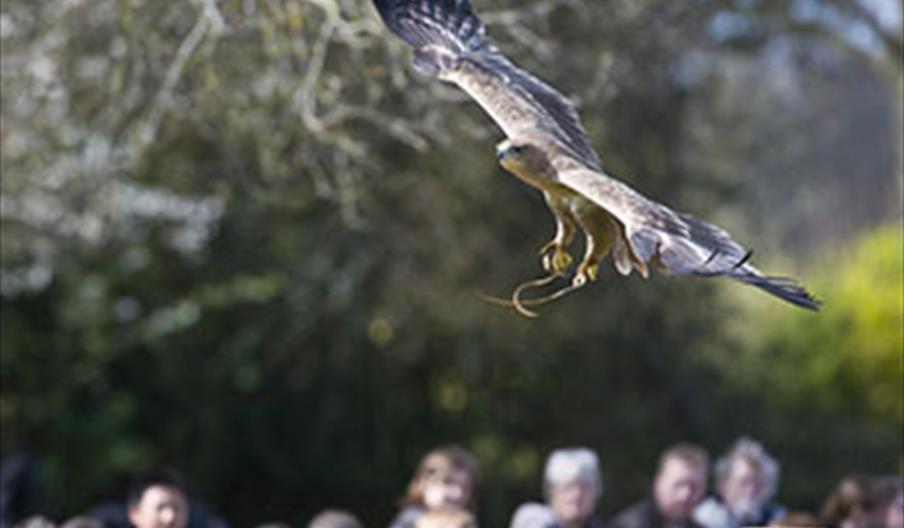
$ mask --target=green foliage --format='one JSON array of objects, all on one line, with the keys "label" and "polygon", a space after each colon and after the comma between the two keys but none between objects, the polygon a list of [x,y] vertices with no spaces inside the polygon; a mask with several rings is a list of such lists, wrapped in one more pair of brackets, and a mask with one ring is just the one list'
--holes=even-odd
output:
[{"label": "green foliage", "polygon": [[779,407],[804,406],[819,408],[826,413],[841,413],[877,422],[902,425],[904,412],[902,398],[902,352],[904,348],[904,298],[904,250],[900,225],[890,225],[866,233],[842,251],[835,251],[823,258],[810,275],[812,288],[826,302],[819,314],[780,312],[763,302],[754,303],[744,324],[750,327],[747,336],[752,346],[742,359],[738,381],[757,387],[768,387],[766,394],[771,404]]},{"label": "green foliage", "polygon": [[[44,459],[53,516],[75,514],[97,500],[121,498],[123,477],[163,463],[180,468],[237,527],[276,518],[299,525],[324,506],[347,506],[375,526],[387,520],[419,456],[438,443],[460,442],[478,454],[483,471],[480,517],[485,526],[505,525],[516,502],[539,497],[542,459],[552,447],[580,443],[600,450],[607,487],[601,508],[606,515],[645,492],[657,452],[671,442],[693,440],[720,451],[742,432],[761,438],[786,464],[783,496],[789,504],[814,505],[844,470],[887,472],[899,459],[901,411],[893,353],[899,349],[900,236],[878,235],[823,267],[811,259],[851,233],[899,216],[898,130],[892,126],[899,80],[882,75],[899,63],[881,50],[855,50],[828,26],[806,25],[768,2],[574,1],[480,1],[492,35],[513,59],[574,97],[608,169],[656,199],[728,226],[770,263],[786,258],[820,271],[805,281],[828,302],[822,315],[806,315],[740,285],[689,279],[623,279],[607,266],[599,283],[548,308],[537,322],[479,301],[476,289],[499,295],[540,272],[535,252],[554,230],[540,197],[495,167],[492,144],[500,135],[475,105],[447,86],[411,74],[407,47],[389,35],[366,0],[10,1],[3,2],[2,153],[0,266],[0,421],[2,454],[30,448]],[[749,34],[720,38],[711,29],[726,14],[744,19]],[[725,290],[757,300],[762,310],[721,294]]]}]

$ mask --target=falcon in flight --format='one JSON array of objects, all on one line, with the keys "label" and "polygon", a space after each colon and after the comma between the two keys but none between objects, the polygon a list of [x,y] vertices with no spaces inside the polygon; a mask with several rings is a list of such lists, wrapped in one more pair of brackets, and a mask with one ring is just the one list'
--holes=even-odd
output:
[{"label": "falcon in flight", "polygon": [[[729,278],[752,285],[798,306],[817,311],[820,303],[792,279],[764,275],[748,261],[751,253],[738,244],[722,229],[647,198],[624,183],[606,174],[573,106],[562,94],[505,58],[486,35],[485,28],[473,11],[468,0],[373,0],[387,26],[414,49],[413,66],[422,73],[459,86],[484,109],[508,137],[496,147],[498,161],[507,172],[541,191],[555,218],[557,230],[553,239],[541,249],[541,262],[550,276],[521,285],[508,303],[526,315],[536,315],[524,306],[537,305],[596,280],[600,261],[610,252],[616,269],[624,276],[635,270],[646,279],[651,267],[666,273]],[[569,272],[573,262],[569,249],[578,230],[585,236],[585,252],[574,273],[569,286],[542,300],[519,300],[519,295],[527,287],[542,286]]]}]

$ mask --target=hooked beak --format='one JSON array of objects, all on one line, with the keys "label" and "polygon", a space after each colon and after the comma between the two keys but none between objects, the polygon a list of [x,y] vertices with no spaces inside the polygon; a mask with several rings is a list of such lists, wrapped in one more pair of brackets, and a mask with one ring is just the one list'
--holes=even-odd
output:
[{"label": "hooked beak", "polygon": [[510,150],[512,146],[510,140],[505,140],[496,144],[496,155],[497,161],[502,161],[508,155]]}]

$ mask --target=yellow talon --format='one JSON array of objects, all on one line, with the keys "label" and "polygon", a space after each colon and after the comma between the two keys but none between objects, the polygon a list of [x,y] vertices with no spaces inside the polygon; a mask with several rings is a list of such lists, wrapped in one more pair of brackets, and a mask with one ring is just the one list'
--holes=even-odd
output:
[{"label": "yellow talon", "polygon": [[544,270],[552,274],[563,274],[570,267],[573,262],[573,258],[565,248],[554,240],[544,246],[540,251],[542,258],[542,265]]},{"label": "yellow talon", "polygon": [[553,272],[557,273],[561,273],[567,270],[571,265],[573,261],[572,256],[568,252],[561,248],[557,248],[556,252],[553,255],[552,260]]},{"label": "yellow talon", "polygon": [[571,283],[575,286],[582,286],[587,283],[597,280],[599,272],[599,268],[598,264],[589,264],[586,262],[582,262],[579,266],[576,274]]}]

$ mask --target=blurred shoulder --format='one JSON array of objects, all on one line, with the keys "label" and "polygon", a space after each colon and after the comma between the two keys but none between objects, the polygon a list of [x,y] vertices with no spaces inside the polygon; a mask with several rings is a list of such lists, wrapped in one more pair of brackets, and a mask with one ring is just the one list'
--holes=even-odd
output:
[{"label": "blurred shoulder", "polygon": [[424,509],[417,507],[406,507],[401,510],[391,522],[388,528],[414,528],[418,519],[424,514]]},{"label": "blurred shoulder", "polygon": [[607,524],[607,528],[660,528],[662,524],[661,520],[652,501],[648,498],[637,502],[629,506],[614,516]]},{"label": "blurred shoulder", "polygon": [[693,515],[693,521],[699,526],[706,528],[731,528],[738,525],[724,503],[715,497],[706,497],[695,509]]},{"label": "blurred shoulder", "polygon": [[551,508],[544,504],[533,502],[523,504],[516,509],[512,517],[509,528],[554,528],[558,526],[558,522],[554,513]]}]

